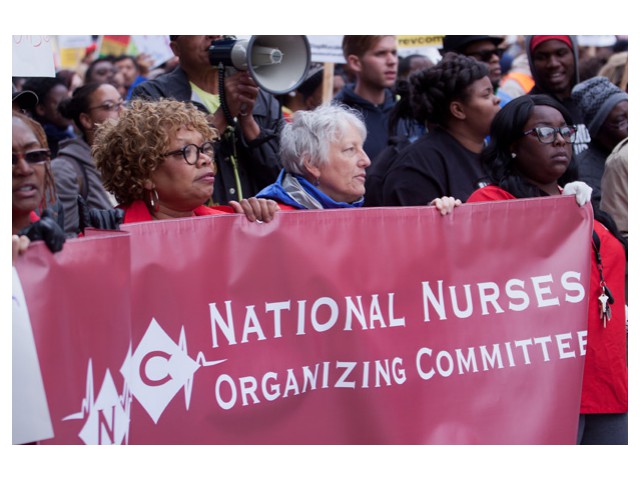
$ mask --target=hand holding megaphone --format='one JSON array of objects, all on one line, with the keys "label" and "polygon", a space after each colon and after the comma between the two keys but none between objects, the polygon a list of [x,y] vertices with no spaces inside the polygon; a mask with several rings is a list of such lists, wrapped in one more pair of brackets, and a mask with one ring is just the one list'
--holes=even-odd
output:
[{"label": "hand holding megaphone", "polygon": [[259,89],[255,82],[247,71],[237,71],[232,74],[225,77],[224,84],[226,95],[226,102],[232,116],[240,119],[251,115],[253,108],[255,104]]}]

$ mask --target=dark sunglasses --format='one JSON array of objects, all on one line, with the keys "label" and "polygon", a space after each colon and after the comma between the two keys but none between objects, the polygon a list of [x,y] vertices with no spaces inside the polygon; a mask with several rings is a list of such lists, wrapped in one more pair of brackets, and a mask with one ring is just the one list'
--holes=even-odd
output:
[{"label": "dark sunglasses", "polygon": [[500,59],[504,53],[504,49],[500,48],[496,48],[489,50],[482,50],[474,52],[469,53],[466,55],[473,57],[482,62],[486,63],[490,62],[494,55],[495,55]]},{"label": "dark sunglasses", "polygon": [[50,160],[50,151],[46,149],[39,150],[35,150],[23,153],[18,153],[12,152],[12,164],[14,167],[18,163],[21,158],[25,160],[28,164],[32,165],[42,163]]}]

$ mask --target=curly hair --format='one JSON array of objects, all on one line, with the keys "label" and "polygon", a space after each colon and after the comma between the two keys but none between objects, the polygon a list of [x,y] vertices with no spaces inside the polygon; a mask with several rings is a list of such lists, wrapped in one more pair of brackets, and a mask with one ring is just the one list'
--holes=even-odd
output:
[{"label": "curly hair", "polygon": [[[490,134],[490,143],[483,151],[481,155],[481,161],[485,167],[491,182],[518,198],[525,198],[543,196],[548,195],[536,186],[524,180],[514,167],[514,161],[511,155],[511,145],[522,137],[525,125],[532,114],[535,106],[549,106],[559,111],[568,125],[573,125],[573,120],[567,109],[550,95],[525,95],[512,100],[497,113],[492,123]],[[573,153],[567,170],[557,182],[562,186],[569,182],[578,180],[577,163]]]},{"label": "curly hair", "polygon": [[469,94],[468,88],[476,81],[488,75],[488,67],[472,58],[449,51],[438,64],[413,74],[410,78],[411,86],[411,102],[416,118],[420,121],[445,126],[449,117],[449,104],[457,100],[465,102]]},{"label": "curly hair", "polygon": [[110,120],[97,127],[92,153],[102,177],[105,188],[112,193],[121,204],[127,205],[136,200],[144,200],[144,183],[164,161],[164,155],[172,138],[181,127],[199,132],[205,140],[214,140],[218,138],[217,130],[208,124],[205,114],[201,112],[192,104],[169,99],[161,99],[156,101],[136,100],[132,101],[129,108],[125,109],[118,120]]},{"label": "curly hair", "polygon": [[[42,210],[55,203],[57,199],[55,184],[51,168],[51,160],[49,159],[44,164],[45,171],[44,182],[44,193],[41,205],[38,207]],[[49,148],[46,134],[41,124],[29,116],[19,112],[12,111],[12,118],[15,118],[21,121],[33,131],[41,147],[48,150]]]}]

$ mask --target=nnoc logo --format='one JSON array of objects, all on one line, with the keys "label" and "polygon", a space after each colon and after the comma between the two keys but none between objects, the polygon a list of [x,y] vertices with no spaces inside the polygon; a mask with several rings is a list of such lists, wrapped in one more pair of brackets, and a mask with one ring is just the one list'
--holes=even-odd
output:
[{"label": "nnoc logo", "polygon": [[128,444],[130,416],[130,405],[134,396],[156,424],[167,406],[180,390],[184,388],[186,409],[189,409],[194,373],[202,366],[209,366],[221,363],[226,360],[205,361],[203,353],[198,354],[195,360],[188,356],[184,327],[182,327],[178,343],[171,339],[153,317],[142,339],[133,353],[130,348],[120,370],[124,382],[122,395],[118,393],[109,369],[106,370],[98,395],[94,397],[94,386],[92,360],[88,361],[86,392],[80,411],[64,417],[62,421],[73,420],[85,420],[79,435],[85,444]]}]

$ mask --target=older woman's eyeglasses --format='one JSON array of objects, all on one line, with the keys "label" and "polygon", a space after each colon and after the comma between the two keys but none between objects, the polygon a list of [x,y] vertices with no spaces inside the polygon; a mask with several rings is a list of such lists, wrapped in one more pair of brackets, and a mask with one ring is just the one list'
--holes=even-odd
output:
[{"label": "older woman's eyeglasses", "polygon": [[50,151],[47,149],[43,149],[39,150],[33,150],[28,152],[22,153],[18,153],[12,152],[12,165],[15,166],[19,161],[22,157],[28,164],[32,165],[39,164],[50,160]]},{"label": "older woman's eyeglasses", "polygon": [[537,127],[529,130],[522,133],[523,136],[535,134],[540,142],[544,144],[550,144],[554,142],[558,133],[559,133],[566,142],[571,143],[575,141],[577,129],[574,125],[569,126],[564,126],[555,128],[553,127]]},{"label": "older woman's eyeglasses", "polygon": [[121,100],[117,102],[110,102],[112,101],[106,102],[104,103],[88,109],[89,111],[97,109],[101,109],[107,111],[118,111],[124,104],[124,102],[125,101]]},{"label": "older woman's eyeglasses", "polygon": [[201,153],[213,159],[215,147],[214,142],[208,141],[199,146],[192,144],[188,144],[180,149],[165,153],[163,156],[171,156],[181,154],[188,165],[194,165],[198,162],[199,154]]}]

